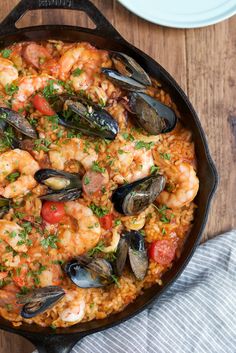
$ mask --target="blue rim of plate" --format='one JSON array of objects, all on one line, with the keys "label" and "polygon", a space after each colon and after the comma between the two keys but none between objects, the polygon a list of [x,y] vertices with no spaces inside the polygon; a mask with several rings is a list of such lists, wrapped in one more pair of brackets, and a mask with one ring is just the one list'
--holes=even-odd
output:
[{"label": "blue rim of plate", "polygon": [[131,12],[138,16],[139,17],[152,23],[157,24],[168,27],[177,28],[198,28],[207,26],[215,24],[227,19],[235,15],[236,15],[236,3],[230,8],[218,15],[212,17],[206,18],[202,20],[190,21],[185,20],[181,21],[174,21],[160,17],[150,17],[144,13],[143,14],[132,7],[134,6],[129,6],[129,1],[127,0],[118,0],[118,2]]}]

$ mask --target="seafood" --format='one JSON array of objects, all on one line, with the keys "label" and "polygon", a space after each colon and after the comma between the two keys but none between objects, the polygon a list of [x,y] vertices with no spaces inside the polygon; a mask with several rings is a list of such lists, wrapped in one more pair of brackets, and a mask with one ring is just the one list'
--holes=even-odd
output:
[{"label": "seafood", "polygon": [[[183,162],[173,167],[175,170],[175,180],[172,180],[176,185],[172,193],[165,190],[161,192],[157,198],[157,202],[171,208],[177,208],[182,207],[193,200],[198,192],[199,186],[199,180],[196,175],[194,168],[189,164]],[[168,177],[168,172],[166,172],[166,176]]]},{"label": "seafood", "polygon": [[131,109],[134,113],[136,115],[135,118],[139,126],[140,126],[146,131],[151,134],[156,135],[161,133],[165,133],[169,132],[173,130],[177,122],[177,118],[173,110],[156,99],[146,94],[142,93],[133,92],[130,96],[130,100],[129,104]]},{"label": "seafood", "polygon": [[8,108],[6,108],[0,107],[0,119],[12,126],[24,135],[34,139],[38,137],[35,130],[30,124],[26,118],[20,114]]},{"label": "seafood", "polygon": [[93,213],[91,209],[83,205],[77,201],[70,201],[65,203],[65,208],[66,214],[78,222],[74,231],[70,226],[65,225],[59,229],[59,247],[67,251],[72,254],[78,255],[82,254],[86,252],[95,246],[99,241],[101,233],[101,229],[100,224],[97,217]]},{"label": "seafood", "polygon": [[94,162],[97,160],[98,156],[96,152],[91,147],[87,147],[85,143],[82,139],[73,138],[65,140],[60,144],[52,145],[50,147],[49,156],[52,166],[52,168],[56,169],[63,170],[66,162],[71,160],[75,160],[80,162],[86,170],[89,170]]},{"label": "seafood", "polygon": [[127,256],[129,259],[130,265],[135,276],[139,280],[143,280],[146,274],[148,267],[148,263],[147,248],[146,250],[144,239],[142,234],[136,231],[131,231],[129,232],[125,232],[121,238],[118,245],[117,254],[114,267],[117,275],[121,276],[126,262]]},{"label": "seafood", "polygon": [[18,171],[20,175],[17,180],[12,182],[6,186],[1,186],[0,193],[3,197],[8,198],[13,198],[24,195],[30,191],[31,189],[35,187],[37,183],[34,177],[35,172],[39,169],[39,165],[34,159],[27,151],[23,151],[19,149],[14,150],[5,152],[0,157],[0,183],[4,185],[6,181],[6,177],[12,173]]},{"label": "seafood", "polygon": [[104,259],[98,259],[100,258],[95,259],[83,256],[80,256],[66,264],[64,268],[65,272],[74,284],[81,288],[93,288],[102,287],[112,283],[113,281],[112,276],[113,272],[112,267],[110,263]]},{"label": "seafood", "polygon": [[[85,314],[85,310],[86,306],[83,294],[79,293],[75,291],[70,291],[66,290],[66,295],[64,299],[64,304],[65,308],[60,312],[58,321],[61,320],[66,323],[70,325],[76,324],[82,320]],[[57,322],[54,323],[57,324]]]},{"label": "seafood", "polygon": [[[12,104],[12,109],[16,111],[19,111],[20,109],[24,109],[26,103],[28,103],[27,100],[37,91],[46,87],[53,78],[47,75],[43,75],[39,76],[35,75],[30,75],[32,76],[27,76],[23,77],[19,80],[17,92],[13,95]],[[52,84],[55,91],[59,94],[63,92],[63,90],[62,86],[58,84],[53,81]]]},{"label": "seafood", "polygon": [[135,215],[145,210],[157,197],[165,187],[165,177],[161,175],[151,175],[151,176],[138,180],[130,184],[126,184],[117,188],[114,192],[112,196],[112,201],[116,210],[121,213],[127,215]]},{"label": "seafood", "polygon": [[27,252],[28,248],[25,242],[19,244],[17,243],[22,241],[21,233],[24,229],[17,224],[17,223],[5,220],[1,219],[3,220],[0,220],[0,238],[11,246],[15,251],[22,252]]},{"label": "seafood", "polygon": [[44,200],[57,201],[65,201],[74,200],[80,197],[82,190],[82,185],[81,180],[78,174],[68,173],[51,169],[40,169],[35,173],[34,177],[36,181],[47,186],[51,190],[46,194],[40,197]]},{"label": "seafood", "polygon": [[18,70],[15,68],[13,63],[9,60],[4,58],[0,58],[0,82],[2,86],[10,85],[12,83],[16,80],[18,79]]},{"label": "seafood", "polygon": [[24,305],[21,311],[21,316],[27,319],[31,318],[47,310],[53,306],[60,300],[62,299],[65,294],[64,290],[61,288],[57,286],[49,286],[47,287],[38,288],[27,294],[23,296],[22,296],[18,299],[18,303],[20,304],[24,304]]},{"label": "seafood", "polygon": [[64,126],[79,130],[85,134],[91,136],[97,136],[102,137],[108,139],[115,139],[118,132],[118,124],[106,110],[102,109],[97,106],[93,105],[94,106],[79,102],[80,101],[75,102],[68,100],[64,103],[67,107],[64,117],[59,119],[59,123]]}]

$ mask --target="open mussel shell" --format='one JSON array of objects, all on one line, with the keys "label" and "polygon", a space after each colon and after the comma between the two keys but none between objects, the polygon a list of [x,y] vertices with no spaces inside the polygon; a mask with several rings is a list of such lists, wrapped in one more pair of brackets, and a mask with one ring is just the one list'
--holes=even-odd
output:
[{"label": "open mussel shell", "polygon": [[35,173],[34,177],[38,183],[44,184],[50,189],[47,194],[40,197],[42,200],[55,201],[65,201],[74,200],[78,199],[81,195],[82,191],[82,185],[80,177],[78,174],[69,173],[57,170],[51,169],[40,169]]},{"label": "open mussel shell", "polygon": [[121,75],[125,76],[130,77],[136,81],[146,86],[147,86],[151,85],[151,80],[147,73],[144,70],[133,58],[123,53],[119,52],[111,51],[110,56],[114,65],[115,68]]},{"label": "open mussel shell", "polygon": [[127,215],[134,215],[138,214],[146,209],[157,197],[164,189],[166,180],[164,176],[158,174],[156,175],[152,175],[136,181],[132,183],[123,185],[119,187],[113,192],[112,199],[115,208],[119,213]]},{"label": "open mussel shell", "polygon": [[128,253],[129,243],[128,237],[124,236],[122,236],[119,241],[117,248],[116,255],[116,259],[113,266],[114,268],[115,273],[117,276],[121,276],[124,269]]},{"label": "open mussel shell", "polygon": [[11,200],[6,198],[0,198],[0,219],[8,212],[11,204]]},{"label": "open mussel shell", "polygon": [[8,108],[2,107],[0,107],[0,119],[5,121],[16,129],[21,133],[31,138],[35,139],[37,138],[37,134],[35,130],[24,116]]},{"label": "open mussel shell", "polygon": [[140,232],[136,231],[132,231],[127,234],[126,232],[126,238],[128,235],[129,239],[129,244],[128,253],[130,264],[130,265],[135,276],[138,280],[143,280],[147,272],[148,266],[148,260],[147,249],[146,249],[143,235]]},{"label": "open mussel shell", "polygon": [[38,288],[27,294],[22,296],[18,299],[18,303],[20,304],[24,304],[21,311],[20,315],[24,318],[28,319],[36,316],[42,313],[48,309],[54,306],[65,294],[64,290],[60,287],[56,286],[46,286],[48,287]]},{"label": "open mussel shell", "polygon": [[104,75],[111,81],[115,84],[122,88],[122,89],[130,91],[141,92],[145,91],[146,87],[146,86],[139,82],[133,79],[132,77],[124,76],[117,71],[112,69],[104,68],[101,69],[101,70]]},{"label": "open mussel shell", "polygon": [[83,103],[78,101],[76,102],[72,100],[65,101],[65,106],[68,108],[64,111],[63,116],[59,114],[59,124],[69,128],[76,129],[80,131],[84,134],[91,136],[96,136],[111,140],[115,139],[116,136],[119,130],[118,124],[114,118],[104,109],[102,109],[98,106],[94,105],[86,105],[83,101]]},{"label": "open mussel shell", "polygon": [[148,266],[148,259],[147,250],[145,246],[144,236],[138,231],[126,231],[120,239],[117,250],[115,263],[113,264],[115,272],[118,276],[122,276],[123,271],[128,257],[129,259],[130,265],[133,273],[138,280],[143,280],[147,272]]},{"label": "open mussel shell", "polygon": [[90,258],[85,256],[81,256],[69,262],[64,266],[64,270],[68,276],[74,284],[81,288],[96,288],[105,286],[113,282],[112,276],[113,272],[111,264],[107,260],[100,258]]},{"label": "open mussel shell", "polygon": [[169,132],[173,130],[177,122],[177,118],[173,110],[156,99],[146,94],[137,92],[130,94],[129,99],[130,97],[129,105],[132,112],[136,114],[136,118],[138,125],[142,127],[146,131],[150,134],[155,135]]}]

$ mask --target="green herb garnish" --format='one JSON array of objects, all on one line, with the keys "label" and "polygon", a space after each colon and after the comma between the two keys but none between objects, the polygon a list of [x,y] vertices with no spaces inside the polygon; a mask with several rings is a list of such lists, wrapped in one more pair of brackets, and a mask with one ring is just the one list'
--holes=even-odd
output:
[{"label": "green herb garnish", "polygon": [[77,68],[73,71],[72,72],[72,76],[80,76],[83,72],[83,70],[79,68]]},{"label": "green herb garnish", "polygon": [[3,58],[9,58],[10,54],[11,56],[12,50],[8,49],[3,49],[2,51],[1,49],[1,54]]},{"label": "green herb garnish", "polygon": [[98,162],[94,161],[91,168],[93,171],[101,173],[104,173],[106,169],[105,168],[100,166]]},{"label": "green herb garnish", "polygon": [[92,204],[89,205],[89,207],[93,212],[96,215],[100,218],[104,216],[109,213],[109,210],[107,208],[98,206],[92,203]]}]

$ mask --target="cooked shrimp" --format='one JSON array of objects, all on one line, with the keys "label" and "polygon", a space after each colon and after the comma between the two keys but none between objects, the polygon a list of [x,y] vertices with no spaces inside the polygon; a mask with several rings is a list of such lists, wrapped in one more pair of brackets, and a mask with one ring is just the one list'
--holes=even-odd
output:
[{"label": "cooked shrimp", "polygon": [[[169,192],[165,190],[158,196],[157,201],[158,202],[167,206],[171,208],[176,208],[181,207],[191,202],[195,197],[198,191],[199,187],[199,180],[196,175],[194,168],[190,164],[186,163],[180,163],[180,164],[173,166],[171,176],[175,175],[175,180],[172,181],[175,183],[175,188],[173,192]],[[172,172],[174,167],[175,173]],[[167,178],[168,176],[168,172],[166,172]]]},{"label": "cooked shrimp", "polygon": [[15,251],[22,252],[26,252],[28,249],[26,245],[25,244],[19,245],[18,246],[18,242],[22,240],[22,239],[19,234],[22,232],[23,228],[20,227],[17,223],[5,220],[0,220],[0,238],[11,246]]},{"label": "cooked shrimp", "polygon": [[14,66],[14,64],[10,60],[2,58],[0,58],[0,83],[4,86],[8,84],[10,84],[18,78],[18,71]]},{"label": "cooked shrimp", "polygon": [[[25,103],[26,103],[31,96],[37,91],[44,88],[48,84],[49,80],[54,80],[54,78],[49,76],[50,75],[43,75],[39,76],[33,75],[32,76],[28,76],[22,77],[19,83],[18,87],[19,87],[18,91],[14,94],[12,102],[12,109],[17,111],[20,109],[24,108]],[[54,88],[58,93],[62,93],[63,90],[61,86],[55,83],[52,84]]]},{"label": "cooked shrimp", "polygon": [[49,286],[52,285],[60,285],[61,283],[61,279],[63,274],[60,265],[54,264],[53,264],[51,266],[43,271],[39,274],[40,285],[43,287]]},{"label": "cooked shrimp", "polygon": [[144,148],[139,149],[135,149],[135,143],[131,143],[124,146],[117,150],[117,154],[116,159],[112,167],[113,170],[119,170],[119,174],[115,174],[113,178],[116,183],[122,183],[126,181],[132,182],[147,176],[150,174],[150,170],[154,163],[151,150],[147,150]]},{"label": "cooked shrimp", "polygon": [[[59,317],[58,321],[62,320],[64,322],[69,324],[67,325],[73,325],[81,321],[83,318],[85,314],[85,307],[84,291],[80,289],[76,289],[78,290],[68,290],[66,291],[66,295],[64,298],[64,307],[59,313]],[[55,325],[58,322],[54,322]]]},{"label": "cooked shrimp", "polygon": [[66,162],[71,160],[75,160],[80,162],[86,170],[91,168],[93,162],[97,160],[98,157],[96,152],[90,147],[86,147],[85,141],[81,139],[75,138],[65,140],[60,144],[50,145],[49,157],[53,168],[63,170]]},{"label": "cooked shrimp", "polygon": [[67,215],[69,215],[76,224],[72,227],[68,224],[64,224],[59,230],[59,247],[62,248],[69,253],[74,256],[83,254],[95,246],[99,241],[101,233],[101,229],[99,221],[97,217],[93,213],[91,209],[85,206],[78,202],[73,201],[65,202],[65,210]]},{"label": "cooked shrimp", "polygon": [[108,62],[109,62],[108,53],[105,51],[98,50],[87,43],[79,43],[74,46],[66,51],[61,57],[59,61],[60,68],[59,71],[59,77],[63,80],[67,79],[71,72],[72,72],[76,69],[80,69],[82,71],[77,75],[71,75],[72,83],[75,89],[82,89],[81,86],[90,84],[90,80],[91,81],[95,73],[100,71],[101,66]]},{"label": "cooked shrimp", "polygon": [[4,184],[6,177],[10,174],[14,172],[19,171],[21,174],[17,180],[8,184],[5,188],[4,186],[0,187],[0,194],[7,198],[14,198],[19,196],[23,196],[36,186],[37,183],[34,177],[35,172],[39,169],[39,165],[29,153],[25,151],[19,149],[15,149],[4,153],[0,156],[0,184]]}]

